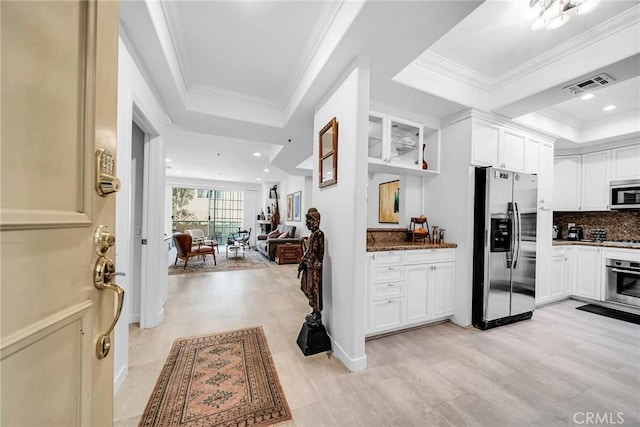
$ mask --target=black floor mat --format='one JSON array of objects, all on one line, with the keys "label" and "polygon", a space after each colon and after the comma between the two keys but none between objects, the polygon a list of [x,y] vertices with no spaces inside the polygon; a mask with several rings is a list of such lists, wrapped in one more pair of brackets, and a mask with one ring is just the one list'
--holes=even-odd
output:
[{"label": "black floor mat", "polygon": [[576,307],[576,309],[585,311],[616,319],[640,325],[640,315],[635,314],[604,307],[591,304],[587,304],[582,306]]}]

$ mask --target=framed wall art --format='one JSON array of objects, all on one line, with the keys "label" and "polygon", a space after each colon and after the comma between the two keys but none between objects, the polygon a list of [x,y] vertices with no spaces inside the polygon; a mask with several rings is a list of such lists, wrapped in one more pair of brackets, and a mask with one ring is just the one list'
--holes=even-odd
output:
[{"label": "framed wall art", "polygon": [[338,183],[337,182],[338,142],[338,123],[335,117],[319,131],[319,187],[321,188]]},{"label": "framed wall art", "polygon": [[293,220],[296,221],[300,221],[301,219],[301,191],[297,191],[299,192],[293,193]]},{"label": "framed wall art", "polygon": [[392,223],[399,224],[400,183],[399,179],[394,181],[379,184],[379,223]]},{"label": "framed wall art", "polygon": [[287,194],[287,210],[286,217],[287,221],[293,221],[293,194],[289,194],[288,196]]}]

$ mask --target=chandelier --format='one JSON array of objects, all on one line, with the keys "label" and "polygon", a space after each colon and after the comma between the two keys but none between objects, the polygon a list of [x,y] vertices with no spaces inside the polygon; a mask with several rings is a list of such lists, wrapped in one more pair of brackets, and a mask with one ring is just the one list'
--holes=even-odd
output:
[{"label": "chandelier", "polygon": [[537,31],[543,28],[547,30],[552,30],[561,27],[569,21],[570,17],[570,12],[574,12],[577,15],[584,15],[594,10],[599,4],[601,0],[529,0],[530,6],[537,14],[537,18],[531,26],[531,31]]}]

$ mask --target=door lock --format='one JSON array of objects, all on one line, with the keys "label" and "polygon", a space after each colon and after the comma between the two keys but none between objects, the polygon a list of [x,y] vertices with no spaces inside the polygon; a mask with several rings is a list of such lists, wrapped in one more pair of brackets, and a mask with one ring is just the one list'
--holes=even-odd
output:
[{"label": "door lock", "polygon": [[95,184],[96,190],[99,196],[103,197],[109,194],[119,191],[120,187],[120,180],[115,175],[115,160],[112,153],[108,150],[104,149],[98,149],[96,152],[96,171]]},{"label": "door lock", "polygon": [[110,231],[109,227],[105,225],[99,225],[94,234],[94,246],[96,251],[99,256],[105,256],[110,249],[115,243],[115,237]]}]

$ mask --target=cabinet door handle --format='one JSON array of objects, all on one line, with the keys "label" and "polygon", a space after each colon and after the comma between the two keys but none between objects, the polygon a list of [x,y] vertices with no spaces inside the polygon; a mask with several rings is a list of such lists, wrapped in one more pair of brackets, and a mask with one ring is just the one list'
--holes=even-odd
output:
[{"label": "cabinet door handle", "polygon": [[390,304],[394,302],[394,300],[388,300],[388,304]]},{"label": "cabinet door handle", "polygon": [[393,287],[394,285],[390,283],[389,282],[388,287]]}]

